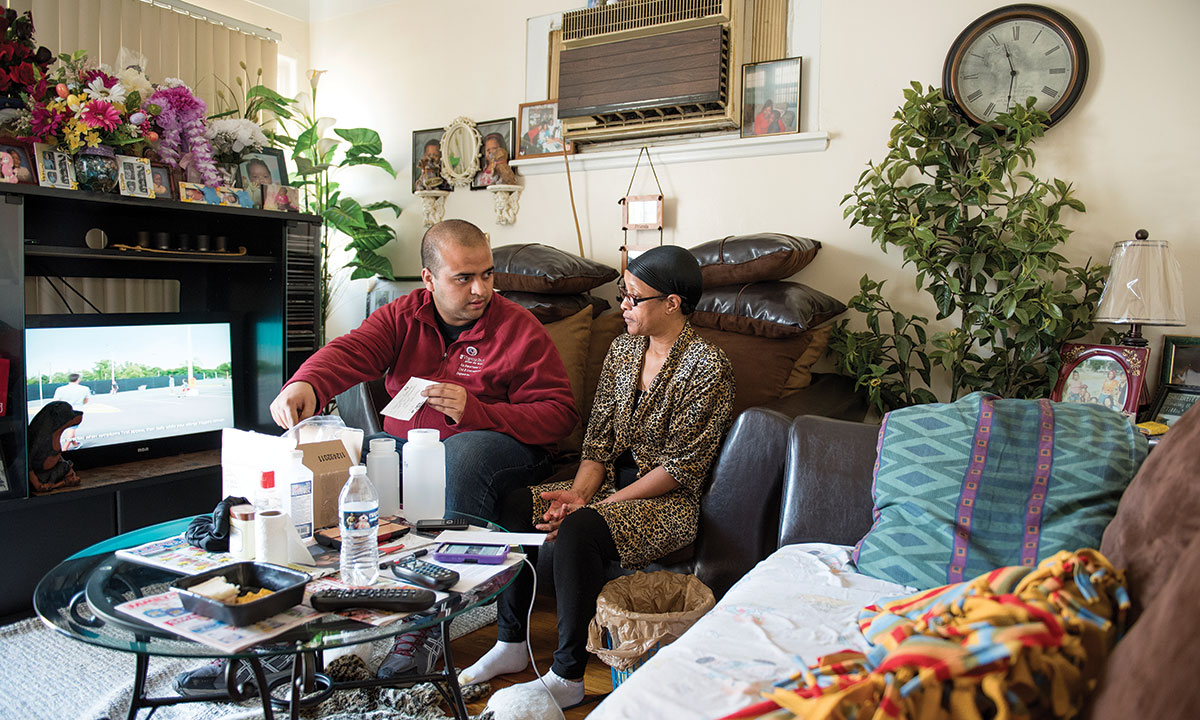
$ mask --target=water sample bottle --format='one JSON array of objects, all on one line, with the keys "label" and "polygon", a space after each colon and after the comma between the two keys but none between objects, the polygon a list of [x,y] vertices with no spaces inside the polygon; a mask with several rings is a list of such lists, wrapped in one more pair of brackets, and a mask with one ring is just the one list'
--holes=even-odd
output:
[{"label": "water sample bottle", "polygon": [[288,513],[295,528],[301,539],[307,539],[313,536],[313,513],[314,474],[303,462],[303,450],[290,451],[286,477],[287,481],[283,488],[286,495],[283,509]]},{"label": "water sample bottle", "polygon": [[275,484],[275,471],[265,471],[261,474],[259,487],[256,491],[254,499],[254,557],[256,561],[278,564],[286,564],[288,557],[287,535],[282,532],[286,527],[286,516],[282,507],[282,503]]},{"label": "water sample bottle", "polygon": [[340,565],[340,575],[342,582],[354,586],[369,586],[377,581],[379,559],[377,534],[379,511],[378,497],[372,484],[369,480],[365,466],[358,465],[350,467],[349,478],[339,496],[339,526],[341,538]]},{"label": "water sample bottle", "polygon": [[380,516],[386,518],[396,515],[399,509],[400,497],[400,458],[395,448],[395,439],[390,438],[375,438],[370,441],[366,464],[368,475],[378,494]]},{"label": "water sample bottle", "polygon": [[411,523],[421,519],[439,519],[445,516],[446,475],[445,470],[445,449],[437,429],[413,429],[408,431],[406,444],[403,449],[403,481],[404,517]]}]

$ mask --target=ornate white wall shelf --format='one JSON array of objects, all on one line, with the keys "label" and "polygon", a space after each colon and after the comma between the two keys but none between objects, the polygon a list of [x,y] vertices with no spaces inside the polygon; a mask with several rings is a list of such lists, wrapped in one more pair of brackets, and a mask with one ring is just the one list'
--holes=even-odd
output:
[{"label": "ornate white wall shelf", "polygon": [[519,201],[522,190],[522,186],[514,185],[494,184],[487,187],[487,190],[493,194],[494,207],[497,224],[503,225],[514,224],[519,208]]},{"label": "ornate white wall shelf", "polygon": [[450,191],[444,190],[423,190],[413,193],[422,199],[422,216],[425,227],[429,227],[443,220],[445,213],[445,201]]}]

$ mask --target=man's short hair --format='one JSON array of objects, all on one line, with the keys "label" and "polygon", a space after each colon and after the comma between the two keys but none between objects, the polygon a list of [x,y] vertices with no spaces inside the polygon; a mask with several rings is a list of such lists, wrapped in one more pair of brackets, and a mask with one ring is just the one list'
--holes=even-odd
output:
[{"label": "man's short hair", "polygon": [[80,381],[81,375],[77,373],[72,373],[68,375],[68,382],[75,382]]},{"label": "man's short hair", "polygon": [[467,221],[455,219],[440,222],[430,227],[424,234],[421,244],[421,266],[436,275],[442,266],[442,249],[448,243],[452,242],[462,247],[476,247],[490,245],[487,236],[475,225]]}]

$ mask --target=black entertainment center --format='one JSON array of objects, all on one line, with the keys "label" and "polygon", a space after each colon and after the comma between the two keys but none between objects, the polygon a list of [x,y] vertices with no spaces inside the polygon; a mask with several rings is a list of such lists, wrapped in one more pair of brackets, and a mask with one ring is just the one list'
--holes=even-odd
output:
[{"label": "black entertainment center", "polygon": [[[155,324],[167,328],[173,317],[156,313],[143,319],[126,311],[110,321],[100,314],[38,316],[26,314],[26,282],[49,277],[56,292],[88,294],[61,278],[153,279],[177,282],[179,323],[228,323],[223,332],[232,336],[230,360],[218,375],[171,373],[122,388],[114,378],[111,396],[92,382],[96,411],[120,409],[120,400],[157,393],[177,398],[191,392],[209,398],[224,392],[232,396],[236,427],[275,433],[267,408],[283,381],[316,349],[318,338],[318,249],[320,218],[309,215],[212,206],[18,185],[0,185],[0,359],[8,360],[7,393],[0,419],[0,547],[6,559],[6,580],[0,593],[0,619],[29,611],[33,588],[45,572],[72,553],[108,537],[184,515],[210,511],[220,498],[219,429],[175,443],[168,438],[111,445],[96,468],[80,470],[81,486],[34,495],[29,487],[26,430],[31,415],[57,386],[40,369],[26,368],[26,328]],[[191,250],[198,236],[225,237],[225,252]],[[171,251],[128,249],[153,236],[156,245],[165,232],[172,238]],[[64,342],[62,367],[68,366],[72,347],[83,347],[74,340]],[[84,236],[98,228],[108,241],[98,248],[93,231],[91,248]],[[85,300],[106,312],[103,297]],[[26,391],[30,372],[47,384],[31,379],[33,392]],[[165,457],[139,459],[139,451]],[[213,342],[198,334],[197,345]]]}]

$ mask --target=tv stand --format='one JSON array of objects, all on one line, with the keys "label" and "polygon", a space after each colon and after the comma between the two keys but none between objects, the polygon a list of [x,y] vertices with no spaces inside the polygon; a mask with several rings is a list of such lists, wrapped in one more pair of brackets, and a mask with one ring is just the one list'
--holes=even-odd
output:
[{"label": "tv stand", "polygon": [[[34,495],[28,486],[27,437],[28,422],[24,338],[27,296],[37,278],[82,278],[76,288],[103,312],[136,312],[110,286],[144,287],[147,280],[178,288],[177,311],[182,314],[211,312],[236,313],[242,317],[244,356],[238,381],[245,411],[236,419],[239,428],[276,433],[267,406],[286,378],[316,349],[319,336],[318,278],[320,218],[311,215],[222,207],[21,185],[0,185],[0,358],[8,360],[7,395],[0,421],[0,521],[10,558],[0,598],[0,618],[30,611],[33,586],[50,568],[78,550],[115,535],[169,519],[211,511],[221,497],[219,449],[79,470],[82,485]],[[157,252],[116,248],[137,246],[139,232],[167,232],[175,243],[181,235],[226,236],[228,253],[188,251]],[[108,248],[88,247],[84,234],[97,227],[108,237]],[[94,312],[65,290],[64,297],[79,312]],[[105,293],[87,286],[107,283]],[[105,303],[124,302],[115,309]]]}]

